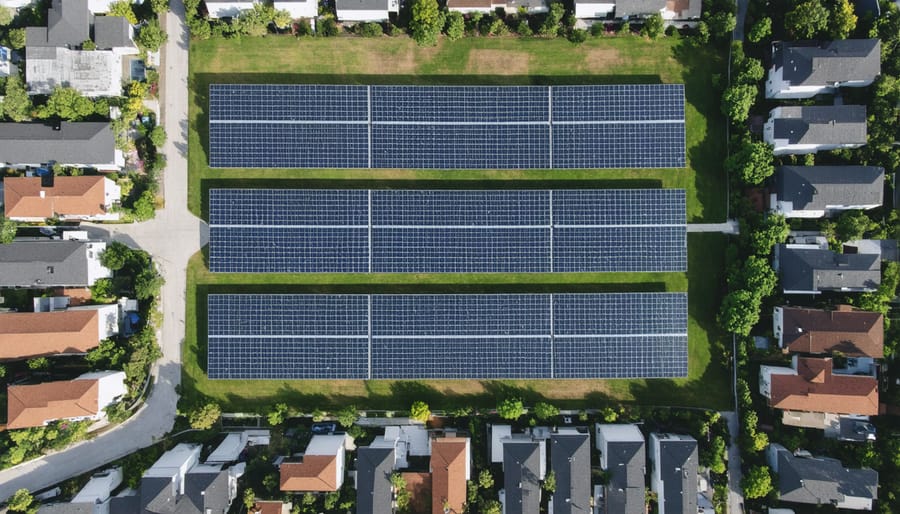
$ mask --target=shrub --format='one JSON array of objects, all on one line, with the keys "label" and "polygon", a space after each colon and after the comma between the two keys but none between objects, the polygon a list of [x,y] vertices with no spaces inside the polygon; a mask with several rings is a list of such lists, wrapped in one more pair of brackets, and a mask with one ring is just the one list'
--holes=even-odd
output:
[{"label": "shrub", "polygon": [[502,419],[515,420],[522,416],[525,410],[521,399],[515,398],[506,398],[499,403],[497,407],[497,412]]},{"label": "shrub", "polygon": [[188,414],[188,420],[191,428],[199,430],[207,430],[213,427],[219,419],[221,415],[221,409],[217,402],[209,402],[191,410]]}]

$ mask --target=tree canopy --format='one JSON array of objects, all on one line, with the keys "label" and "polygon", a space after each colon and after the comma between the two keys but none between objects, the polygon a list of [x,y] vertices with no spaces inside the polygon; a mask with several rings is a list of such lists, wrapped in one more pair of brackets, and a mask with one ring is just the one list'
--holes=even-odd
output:
[{"label": "tree canopy", "polygon": [[126,18],[129,24],[134,25],[138,22],[137,18],[132,8],[131,2],[127,0],[119,0],[109,5],[109,10],[108,14],[112,16],[120,16]]},{"label": "tree canopy", "polygon": [[26,91],[21,79],[18,75],[13,75],[7,78],[5,96],[3,100],[3,112],[5,116],[13,121],[18,122],[24,121],[30,118],[33,106],[30,98]]},{"label": "tree canopy", "polygon": [[854,6],[847,0],[836,0],[832,13],[829,31],[830,38],[839,39],[845,39],[855,30],[858,19],[854,12]]},{"label": "tree canopy", "polygon": [[757,90],[756,86],[745,84],[739,84],[728,87],[722,97],[721,108],[723,113],[733,124],[740,124],[748,119],[750,110],[754,104],[757,94]]},{"label": "tree canopy", "polygon": [[660,13],[658,12],[645,19],[643,27],[641,29],[641,34],[650,38],[651,39],[655,39],[664,34],[665,27],[664,26],[664,21]]},{"label": "tree canopy", "polygon": [[736,176],[744,183],[752,185],[758,185],[774,173],[773,156],[773,151],[771,146],[764,142],[756,142],[745,140],[737,151],[726,159],[724,166],[729,175]]},{"label": "tree canopy", "polygon": [[829,13],[827,9],[820,0],[808,0],[799,4],[791,11],[786,14],[785,21],[785,26],[795,37],[805,39],[813,39],[828,27],[829,19]]},{"label": "tree canopy", "polygon": [[410,418],[423,422],[427,422],[431,416],[431,412],[428,405],[422,401],[415,401],[412,405],[410,411]]},{"label": "tree canopy", "polygon": [[769,17],[764,17],[755,22],[747,34],[747,40],[753,43],[757,43],[772,36],[772,19]]},{"label": "tree canopy", "polygon": [[761,304],[760,299],[747,290],[739,289],[728,293],[723,299],[718,316],[719,324],[726,330],[741,335],[748,335],[759,320],[759,312]]},{"label": "tree canopy", "polygon": [[221,409],[218,403],[214,402],[209,402],[192,409],[188,414],[188,420],[191,428],[202,430],[207,430],[213,427],[219,419],[221,415]]},{"label": "tree canopy", "polygon": [[754,466],[749,471],[742,479],[741,484],[744,494],[747,499],[751,499],[762,498],[768,495],[772,490],[772,478],[767,466]]},{"label": "tree canopy", "polygon": [[497,407],[497,412],[500,417],[504,419],[513,420],[517,419],[523,415],[525,410],[522,400],[518,398],[506,398],[499,403]]},{"label": "tree canopy", "polygon": [[411,10],[411,15],[410,26],[413,38],[419,46],[435,46],[437,43],[437,37],[443,27],[444,20],[439,8],[437,0],[413,0]]},{"label": "tree canopy", "polygon": [[166,32],[162,28],[157,18],[154,17],[149,20],[146,25],[141,28],[136,38],[136,41],[139,47],[151,52],[156,52],[166,42],[168,37]]},{"label": "tree canopy", "polygon": [[547,420],[559,415],[559,409],[553,405],[545,402],[539,402],[535,404],[533,411],[538,420]]}]

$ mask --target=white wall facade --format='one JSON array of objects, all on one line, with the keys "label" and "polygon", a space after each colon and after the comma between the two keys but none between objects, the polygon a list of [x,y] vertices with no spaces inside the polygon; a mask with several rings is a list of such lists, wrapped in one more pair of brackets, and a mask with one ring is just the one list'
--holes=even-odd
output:
[{"label": "white wall facade", "polygon": [[379,22],[389,20],[389,12],[387,9],[383,10],[357,10],[337,9],[337,17],[339,21],[354,22]]},{"label": "white wall facade", "polygon": [[288,11],[291,14],[292,18],[314,18],[318,16],[318,2],[315,0],[307,0],[302,2],[294,1],[275,0],[274,5],[275,9]]},{"label": "white wall facade", "polygon": [[[649,439],[649,454],[651,465],[651,490],[656,493],[659,498],[662,498],[664,485],[662,480],[659,467],[660,455],[660,445],[657,433],[651,433]],[[664,502],[658,502],[659,514],[664,514]]]},{"label": "white wall facade", "polygon": [[100,254],[106,249],[106,243],[101,241],[93,241],[85,244],[85,251],[87,252],[88,264],[88,286],[92,285],[98,280],[102,278],[112,278],[113,274],[111,270],[102,265],[99,258]]},{"label": "white wall facade", "polygon": [[615,11],[615,3],[584,3],[576,1],[575,4],[575,18],[605,18]]},{"label": "white wall facade", "polygon": [[220,2],[211,2],[205,2],[209,13],[209,18],[214,18],[235,17],[239,15],[241,11],[245,10],[252,9],[254,2],[250,1]]},{"label": "white wall facade", "polygon": [[79,376],[77,380],[92,380],[96,379],[98,382],[98,419],[104,415],[103,409],[119,400],[127,393],[127,389],[125,385],[125,373],[122,371],[105,371],[89,373]]}]

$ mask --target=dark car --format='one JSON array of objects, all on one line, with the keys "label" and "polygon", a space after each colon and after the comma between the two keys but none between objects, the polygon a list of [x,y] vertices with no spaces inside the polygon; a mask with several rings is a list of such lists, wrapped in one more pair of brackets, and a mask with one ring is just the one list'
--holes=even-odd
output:
[{"label": "dark car", "polygon": [[311,432],[318,435],[331,434],[335,431],[337,427],[336,423],[332,422],[324,422],[320,423],[314,423],[311,428]]}]

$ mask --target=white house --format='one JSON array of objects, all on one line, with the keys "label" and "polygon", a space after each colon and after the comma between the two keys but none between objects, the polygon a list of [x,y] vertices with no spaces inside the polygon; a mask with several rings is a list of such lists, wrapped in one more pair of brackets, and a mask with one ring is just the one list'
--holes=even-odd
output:
[{"label": "white house", "polygon": [[318,0],[274,0],[274,8],[278,10],[284,10],[290,13],[292,18],[296,19],[301,18],[316,18],[318,15]]},{"label": "white house", "polygon": [[574,7],[574,13],[576,18],[581,19],[599,19],[611,17],[614,13],[616,4],[612,1],[608,0],[575,0]]},{"label": "white house", "polygon": [[345,446],[349,439],[345,434],[338,435],[314,435],[307,447],[301,462],[283,462],[280,466],[280,490],[285,491],[326,492],[339,490],[343,485],[345,474]]},{"label": "white house", "polygon": [[790,99],[809,98],[819,94],[836,92],[839,87],[862,87],[870,85],[880,73],[881,46],[879,39],[848,39],[844,40],[817,42],[813,41],[791,42],[774,42],[772,48],[772,66],[769,71],[765,91],[767,98],[780,99]]},{"label": "white house", "polygon": [[774,155],[804,154],[844,148],[859,148],[867,143],[866,107],[861,105],[835,105],[833,106],[778,106],[770,112],[770,117],[764,126],[763,135],[764,141],[773,146]]},{"label": "white house", "polygon": [[71,381],[46,382],[41,384],[13,386],[8,387],[8,428],[12,429],[42,426],[57,420],[69,420],[74,421],[102,419],[105,415],[104,409],[122,398],[128,392],[125,383],[125,373],[121,371],[104,371],[84,374]]},{"label": "white house", "polygon": [[698,20],[701,15],[701,0],[684,0],[676,2],[664,0],[608,0],[604,1],[590,0],[575,0],[575,17],[581,19],[603,19],[639,20],[658,13],[666,21],[681,21]]},{"label": "white house", "polygon": [[[95,14],[101,14],[109,12],[110,5],[116,2],[118,0],[89,0],[88,7],[91,12]],[[131,0],[131,4],[141,4],[143,0]]]},{"label": "white house", "polygon": [[232,18],[237,16],[243,11],[251,9],[256,2],[252,0],[244,1],[222,0],[205,0],[208,12],[210,18],[214,19],[219,18]]},{"label": "white house", "polygon": [[335,0],[337,19],[343,22],[379,22],[388,20],[391,13],[395,14],[399,12],[399,0]]},{"label": "white house", "polygon": [[86,175],[82,176],[65,176],[51,177],[51,181],[43,177],[9,177],[4,180],[4,209],[7,218],[25,222],[42,222],[47,219],[56,217],[66,221],[91,221],[118,220],[121,215],[112,208],[121,201],[121,191],[119,185],[102,175]]}]

